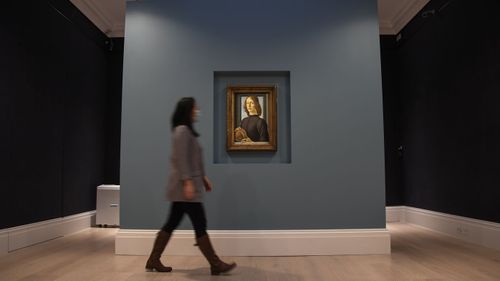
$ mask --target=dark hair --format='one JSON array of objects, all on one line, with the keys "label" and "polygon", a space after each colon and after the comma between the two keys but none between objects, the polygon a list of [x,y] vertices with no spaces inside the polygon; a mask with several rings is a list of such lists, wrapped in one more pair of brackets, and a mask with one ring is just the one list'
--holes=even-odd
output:
[{"label": "dark hair", "polygon": [[250,116],[249,112],[246,105],[247,100],[250,99],[254,102],[254,105],[257,111],[257,116],[260,116],[262,113],[262,109],[261,107],[258,99],[257,96],[248,96],[245,100],[244,104],[243,106],[246,113]]},{"label": "dark hair", "polygon": [[193,129],[192,122],[193,124],[192,116],[192,112],[194,108],[195,104],[194,98],[190,97],[185,97],[177,102],[176,108],[172,116],[172,130],[174,130],[176,126],[185,125],[190,129],[194,136],[198,137],[200,135]]}]

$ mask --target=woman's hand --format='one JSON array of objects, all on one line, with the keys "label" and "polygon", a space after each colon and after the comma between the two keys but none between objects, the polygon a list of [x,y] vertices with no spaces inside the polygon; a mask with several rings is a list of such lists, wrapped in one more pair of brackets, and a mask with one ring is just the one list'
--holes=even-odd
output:
[{"label": "woman's hand", "polygon": [[190,200],[191,200],[194,198],[195,194],[195,190],[194,185],[192,180],[185,180],[183,184],[183,191],[185,199]]},{"label": "woman's hand", "polygon": [[206,175],[205,177],[204,175],[203,179],[203,183],[206,191],[208,192],[212,191],[213,187],[212,183],[211,182]]}]

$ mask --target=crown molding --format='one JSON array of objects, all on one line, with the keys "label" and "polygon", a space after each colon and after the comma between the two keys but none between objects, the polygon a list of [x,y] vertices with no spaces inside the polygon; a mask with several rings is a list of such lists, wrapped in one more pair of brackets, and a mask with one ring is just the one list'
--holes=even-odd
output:
[{"label": "crown molding", "polygon": [[393,25],[391,21],[387,20],[384,20],[380,19],[379,22],[379,33],[382,35],[393,35],[397,33],[395,30]]},{"label": "crown molding", "polygon": [[120,23],[121,24],[117,24],[115,23],[112,28],[111,30],[113,30],[108,34],[106,34],[110,37],[124,37],[125,29],[125,25]]},{"label": "crown molding", "polygon": [[98,0],[71,0],[72,3],[88,18],[104,33],[109,37],[123,37],[124,33],[124,24],[116,21],[124,20],[124,18],[118,19],[113,19],[113,16],[108,14],[102,7]]},{"label": "crown molding", "polygon": [[[124,37],[124,15],[116,14],[113,6],[117,5],[116,2],[99,0],[69,0],[76,6],[104,33],[109,37]],[[396,35],[407,25],[430,0],[409,0],[398,4],[403,4],[399,9],[395,6],[399,0],[379,0],[379,8],[388,11],[393,11],[396,7],[396,12],[391,12],[390,16],[384,13],[383,19],[379,17],[379,33],[382,35]],[[137,1],[135,0],[122,0],[125,2]]]},{"label": "crown molding", "polygon": [[417,0],[409,2],[395,15],[391,21],[393,28],[394,34],[398,33],[416,16],[419,12],[430,0]]},{"label": "crown molding", "polygon": [[413,0],[406,3],[400,10],[396,12],[392,18],[386,19],[379,19],[379,30],[380,34],[387,35],[395,35],[399,33],[422,9],[431,0]]}]

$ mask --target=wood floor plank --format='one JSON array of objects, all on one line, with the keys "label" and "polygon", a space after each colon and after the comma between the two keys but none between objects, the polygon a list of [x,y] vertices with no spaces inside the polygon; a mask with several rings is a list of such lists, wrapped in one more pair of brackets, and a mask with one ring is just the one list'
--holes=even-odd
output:
[{"label": "wood floor plank", "polygon": [[[391,234],[392,254],[388,255],[307,256],[291,257],[222,257],[225,261],[238,263],[238,267],[227,280],[240,281],[270,280],[275,281],[317,281],[328,280],[357,281],[361,280],[384,281],[388,280],[401,281],[433,280],[478,281],[500,280],[500,252],[465,242],[409,224],[392,223],[387,225]],[[92,228],[82,232],[15,251],[0,258],[0,280],[17,281],[120,281],[168,280],[185,281],[222,280],[218,277],[210,276],[208,263],[201,255],[195,257],[166,255],[162,257],[163,262],[175,269],[170,273],[145,272],[144,267],[147,256],[119,256],[114,254],[114,239],[117,229]]]}]

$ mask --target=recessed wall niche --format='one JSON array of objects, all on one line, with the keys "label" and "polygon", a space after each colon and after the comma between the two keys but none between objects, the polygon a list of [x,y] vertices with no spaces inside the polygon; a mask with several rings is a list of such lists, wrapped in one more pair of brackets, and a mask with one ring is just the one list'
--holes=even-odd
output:
[{"label": "recessed wall niche", "polygon": [[[214,163],[246,163],[255,163],[284,164],[291,163],[291,122],[290,104],[291,100],[290,87],[290,71],[214,71],[214,118]],[[277,151],[226,151],[227,114],[226,109],[227,88],[235,86],[246,86],[250,87],[263,86],[272,86],[276,87]]]}]

